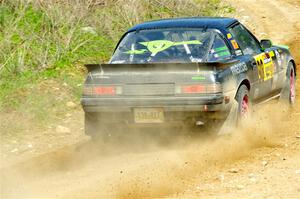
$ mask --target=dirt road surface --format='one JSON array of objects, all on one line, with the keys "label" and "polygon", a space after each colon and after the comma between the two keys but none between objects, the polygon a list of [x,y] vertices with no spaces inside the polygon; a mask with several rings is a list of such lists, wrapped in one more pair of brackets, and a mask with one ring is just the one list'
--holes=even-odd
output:
[{"label": "dirt road surface", "polygon": [[[0,198],[73,198],[117,199],[126,198],[266,198],[300,198],[300,96],[298,95],[294,110],[287,110],[275,101],[256,107],[255,118],[249,125],[242,129],[235,130],[233,136],[224,136],[217,138],[203,137],[183,138],[173,138],[172,143],[167,145],[141,138],[127,142],[121,142],[104,145],[87,141],[83,134],[81,141],[74,145],[66,146],[48,153],[46,149],[42,154],[24,158],[17,161],[5,161],[1,158]],[[237,10],[237,17],[258,35],[259,39],[271,37],[274,43],[289,44],[297,62],[300,63],[300,1],[285,0],[267,1],[251,0],[235,1],[229,1]],[[70,128],[82,135],[81,125]],[[299,83],[296,89],[300,88]]]}]

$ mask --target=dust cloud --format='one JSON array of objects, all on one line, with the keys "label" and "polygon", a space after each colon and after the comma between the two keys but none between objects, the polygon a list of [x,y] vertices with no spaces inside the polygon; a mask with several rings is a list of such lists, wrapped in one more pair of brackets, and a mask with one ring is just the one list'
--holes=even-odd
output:
[{"label": "dust cloud", "polygon": [[[189,184],[198,176],[235,161],[247,155],[252,149],[260,147],[270,147],[277,146],[277,142],[283,129],[278,125],[289,111],[281,112],[272,110],[282,110],[281,105],[276,102],[266,105],[262,105],[256,108],[253,119],[245,124],[242,129],[233,129],[229,128],[231,132],[222,136],[212,136],[208,134],[197,136],[187,136],[188,132],[180,136],[173,136],[168,144],[157,137],[150,138],[141,136],[135,141],[132,136],[128,141],[118,141],[107,144],[92,141],[81,143],[75,146],[70,146],[55,152],[46,154],[18,164],[12,167],[1,169],[1,195],[5,198],[115,198],[159,198],[175,195],[186,189]],[[68,187],[61,186],[68,185]]]},{"label": "dust cloud", "polygon": [[275,100],[266,104],[255,106],[253,116],[242,127],[232,128],[232,121],[225,121],[225,128],[221,128],[219,135],[214,132],[199,133],[199,131],[184,129],[183,133],[171,132],[163,132],[153,129],[148,132],[122,132],[132,136],[115,139],[109,143],[87,141],[66,147],[59,150],[36,157],[1,170],[1,198],[108,198],[124,199],[137,198],[159,198],[173,196],[187,189],[190,184],[197,178],[213,172],[246,156],[253,150],[262,147],[278,147],[279,141],[285,133],[286,126],[281,126],[281,121],[289,120],[288,116],[293,112],[288,106]]},{"label": "dust cloud", "polygon": [[281,104],[276,103],[271,105],[261,105],[251,120],[240,129],[235,129],[227,128],[232,130],[227,135],[218,137],[218,138],[202,140],[194,140],[182,150],[170,152],[163,156],[163,161],[159,161],[155,162],[151,165],[122,178],[116,189],[116,198],[161,198],[176,194],[187,189],[193,179],[203,173],[212,171],[213,169],[218,168],[231,163],[247,155],[253,149],[261,147],[273,147],[278,146],[280,135],[285,131],[278,125],[288,111],[284,112],[274,111],[275,110],[282,110]]}]

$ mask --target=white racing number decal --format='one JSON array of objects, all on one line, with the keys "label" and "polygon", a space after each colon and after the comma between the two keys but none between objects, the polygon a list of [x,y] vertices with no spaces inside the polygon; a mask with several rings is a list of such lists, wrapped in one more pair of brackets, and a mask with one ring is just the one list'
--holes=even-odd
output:
[{"label": "white racing number decal", "polygon": [[247,65],[243,62],[241,63],[239,63],[232,66],[230,68],[234,76],[235,75],[236,75],[244,72],[248,70]]}]

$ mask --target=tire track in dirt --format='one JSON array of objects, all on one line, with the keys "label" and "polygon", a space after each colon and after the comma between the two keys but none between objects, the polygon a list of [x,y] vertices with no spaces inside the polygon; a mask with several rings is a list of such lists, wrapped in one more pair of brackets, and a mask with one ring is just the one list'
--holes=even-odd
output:
[{"label": "tire track in dirt", "polygon": [[232,5],[237,8],[237,15],[236,17],[241,19],[246,22],[246,23],[255,34],[260,39],[270,38],[274,43],[285,44],[290,44],[291,51],[293,55],[297,60],[298,64],[300,60],[300,53],[299,48],[300,40],[299,36],[300,32],[300,1],[298,0],[290,1],[292,0],[284,0],[268,1],[268,2],[260,0],[236,0],[234,1],[229,1]]}]

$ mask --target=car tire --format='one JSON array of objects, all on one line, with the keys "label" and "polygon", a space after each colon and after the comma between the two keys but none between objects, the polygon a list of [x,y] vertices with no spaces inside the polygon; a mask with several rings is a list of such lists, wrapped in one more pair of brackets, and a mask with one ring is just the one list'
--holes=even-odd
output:
[{"label": "car tire", "polygon": [[292,62],[289,62],[287,70],[287,77],[280,95],[280,101],[290,105],[290,106],[294,105],[294,104],[296,100],[296,86],[295,88],[296,77],[294,69]]},{"label": "car tire", "polygon": [[250,118],[251,114],[251,102],[249,94],[249,90],[246,85],[241,85],[238,90],[236,96],[236,100],[238,103],[237,123],[237,125],[241,125],[244,121]]}]

